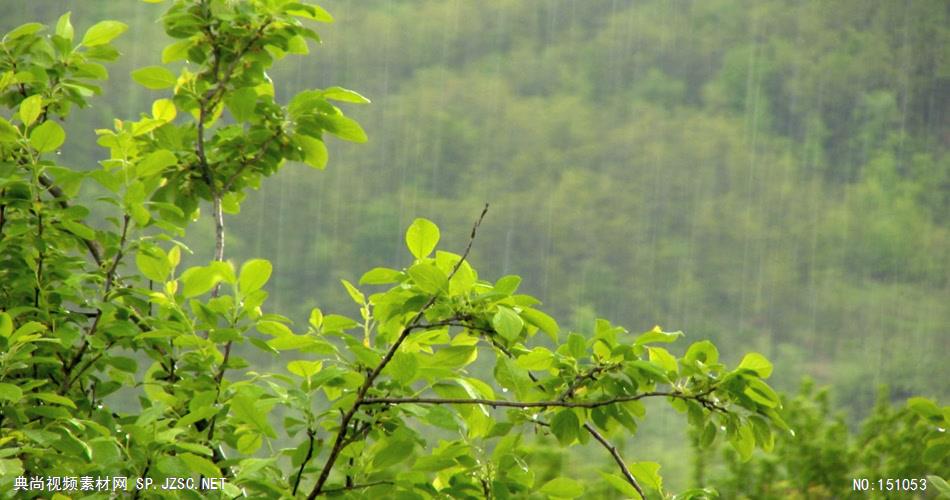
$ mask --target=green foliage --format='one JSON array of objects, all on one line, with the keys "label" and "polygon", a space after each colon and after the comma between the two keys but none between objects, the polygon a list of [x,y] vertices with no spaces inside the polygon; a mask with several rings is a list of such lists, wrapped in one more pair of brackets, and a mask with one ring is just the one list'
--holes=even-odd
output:
[{"label": "green foliage", "polygon": [[[62,476],[225,477],[222,496],[295,497],[335,493],[370,494],[384,486],[387,494],[414,498],[541,495],[576,498],[588,490],[579,480],[559,476],[540,483],[524,464],[529,453],[520,436],[533,431],[566,448],[595,441],[606,449],[621,471],[604,477],[622,495],[666,496],[657,462],[625,462],[610,437],[635,435],[648,398],[664,399],[693,426],[724,437],[746,458],[788,429],[778,413],[780,399],[765,382],[773,367],[763,356],[750,352],[736,368],[727,367],[710,341],[695,342],[681,358],[660,346],[683,335],[656,328],[637,336],[600,318],[591,337],[569,331],[566,343],[558,343],[560,327],[533,296],[517,293],[521,278],[511,275],[492,282],[481,278],[467,260],[472,241],[461,255],[437,249],[441,231],[431,220],[415,219],[404,236],[412,260],[402,269],[375,268],[362,277],[363,291],[344,279],[343,288],[359,309],[359,320],[314,309],[305,329],[294,328],[286,317],[265,310],[272,265],[264,259],[249,259],[238,268],[224,257],[224,211],[236,211],[245,193],[290,160],[322,168],[326,162],[324,132],[358,143],[367,140],[363,129],[329,101],[365,103],[363,95],[337,87],[301,91],[284,104],[278,101],[266,69],[286,55],[307,53],[307,40],[319,39],[301,20],[332,21],[318,6],[280,0],[177,0],[161,18],[166,33],[176,41],[162,51],[163,64],[133,70],[131,78],[151,90],[169,90],[136,120],[115,120],[112,129],[97,129],[98,144],[110,152],[97,168],[85,170],[60,165],[56,152],[67,136],[58,122],[99,90],[91,83],[109,76],[97,60],[110,61],[119,55],[110,43],[127,28],[114,20],[97,23],[75,44],[68,14],[59,19],[53,35],[37,22],[21,26],[3,37],[0,64],[2,101],[13,116],[0,122],[0,308],[0,487],[9,492],[17,479],[52,472]],[[205,265],[182,267],[182,235],[206,199],[216,222],[214,257]],[[104,224],[94,222],[78,191],[86,178],[96,181],[107,195],[100,199],[111,213]],[[286,362],[277,372],[254,370],[235,352],[244,343]],[[489,381],[476,377],[474,368],[481,359],[494,364]],[[163,65],[184,59],[174,70]],[[434,439],[423,427],[439,429]]]},{"label": "green foliage", "polygon": [[[722,455],[727,466],[726,470],[697,471],[701,477],[709,477],[708,484],[716,487],[724,497],[768,499],[807,498],[811,499],[838,498],[854,495],[853,480],[866,478],[877,486],[877,479],[900,478],[923,480],[935,472],[950,470],[949,440],[945,431],[950,408],[937,406],[932,400],[919,397],[910,398],[904,407],[894,408],[888,401],[888,391],[882,389],[873,412],[861,423],[859,431],[855,433],[850,430],[843,416],[833,414],[827,389],[815,390],[813,382],[805,381],[798,395],[785,401],[783,414],[794,433],[777,435],[773,454],[755,454],[751,461],[741,463],[734,452],[725,449]],[[878,486],[877,492],[860,493],[875,498],[887,496]],[[936,481],[928,480],[928,491],[940,491]],[[711,448],[696,448],[695,453],[710,456]],[[891,492],[902,495],[906,492]]]}]

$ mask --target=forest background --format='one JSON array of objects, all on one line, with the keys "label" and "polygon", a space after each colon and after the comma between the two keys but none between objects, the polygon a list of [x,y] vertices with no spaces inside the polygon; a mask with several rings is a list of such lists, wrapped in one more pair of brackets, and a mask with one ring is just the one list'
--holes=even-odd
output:
[{"label": "forest background", "polygon": [[[378,264],[396,267],[403,259],[402,231],[416,217],[429,217],[443,228],[448,247],[461,247],[484,201],[493,205],[470,259],[487,276],[520,273],[523,291],[544,298],[547,311],[571,322],[561,326],[582,332],[592,330],[594,313],[638,332],[657,324],[717,343],[728,363],[748,349],[762,352],[775,362],[774,385],[793,392],[805,375],[832,387],[832,405],[853,425],[870,413],[881,383],[895,403],[915,394],[947,401],[950,306],[950,161],[946,155],[950,139],[950,16],[943,2],[625,1],[323,1],[338,20],[320,31],[325,45],[274,70],[278,96],[307,87],[337,85],[360,90],[374,105],[351,110],[370,136],[368,145],[331,143],[332,168],[318,174],[304,167],[284,169],[229,218],[228,253],[235,261],[264,256],[274,262],[270,306],[304,324],[311,307],[354,312],[339,284]],[[76,112],[65,126],[71,137],[88,136],[63,150],[65,164],[85,169],[103,156],[90,131],[146,105],[155,97],[127,77],[132,69],[160,62],[155,48],[168,43],[150,5],[140,2],[12,2],[0,26],[2,32],[28,21],[51,22],[70,9],[78,32],[106,17],[129,23],[131,35],[115,41],[125,56],[109,67],[112,78],[94,107]],[[652,419],[637,436],[636,451],[663,463],[665,479],[674,490],[688,483],[688,444],[679,415]],[[199,262],[211,252],[211,219],[188,233]],[[584,454],[562,456],[562,467],[590,467]]]}]

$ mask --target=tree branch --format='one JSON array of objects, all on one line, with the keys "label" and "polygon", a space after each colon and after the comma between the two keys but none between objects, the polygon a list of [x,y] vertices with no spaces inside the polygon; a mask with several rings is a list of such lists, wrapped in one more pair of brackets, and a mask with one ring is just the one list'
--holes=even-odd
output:
[{"label": "tree branch", "polygon": [[[46,190],[56,199],[61,209],[69,209],[69,205],[65,198],[64,193],[59,187],[55,185],[54,181],[44,174],[40,174],[39,180]],[[101,266],[103,261],[102,256],[102,252],[97,242],[76,236],[84,243],[90,254],[97,265]]]},{"label": "tree branch", "polygon": [[[94,335],[101,321],[103,309],[99,308],[89,329],[79,349],[73,357],[68,365],[64,366],[64,376],[60,393],[64,394],[78,377],[78,375],[71,376],[72,370],[78,365],[89,345],[89,338]],[[118,249],[106,274],[103,300],[107,297],[115,281],[115,276],[119,264],[124,254],[124,248],[126,243],[131,217],[126,213],[123,218],[123,225]],[[88,369],[91,363],[82,370]]]},{"label": "tree branch", "polygon": [[[390,347],[380,362],[366,378],[364,382],[357,392],[355,401],[351,407],[343,416],[333,445],[316,483],[307,498],[312,500],[323,492],[323,488],[335,463],[345,443],[345,439],[350,422],[366,398],[367,393],[381,372],[391,360],[400,346],[412,331],[417,328],[425,313],[436,301],[438,294],[434,294],[425,303],[402,330],[398,338]],[[479,227],[488,209],[487,203],[473,226],[467,246],[461,257],[448,276],[449,283],[469,254]]]},{"label": "tree branch", "polygon": [[309,443],[306,455],[299,468],[292,491],[292,495],[296,497],[297,492],[305,467],[312,457],[314,446],[314,442],[315,434],[312,428],[308,428],[307,432]]},{"label": "tree branch", "polygon": [[643,490],[626,465],[624,460],[620,454],[618,449],[593,427],[589,422],[585,422],[583,426],[594,438],[608,450],[615,461],[618,465],[628,483],[632,485],[642,499],[647,498]]},{"label": "tree branch", "polygon": [[383,480],[359,484],[355,484],[348,486],[341,487],[328,489],[324,490],[322,493],[327,495],[360,489],[363,489],[375,486],[393,484],[393,481]]},{"label": "tree branch", "polygon": [[377,404],[430,404],[439,405],[452,404],[473,405],[478,404],[492,407],[529,408],[595,408],[653,397],[668,397],[685,400],[695,400],[702,403],[704,401],[713,406],[718,410],[724,411],[726,410],[714,402],[698,395],[688,394],[676,391],[652,391],[633,395],[620,396],[603,400],[581,401],[560,400],[546,401],[520,401],[474,398],[403,397],[394,397],[362,398],[356,404],[357,406]]}]

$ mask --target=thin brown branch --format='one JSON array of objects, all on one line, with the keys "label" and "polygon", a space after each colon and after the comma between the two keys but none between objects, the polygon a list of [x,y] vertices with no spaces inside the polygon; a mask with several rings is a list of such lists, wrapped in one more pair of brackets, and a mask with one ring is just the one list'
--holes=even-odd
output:
[{"label": "thin brown branch", "polygon": [[[79,349],[70,361],[68,365],[64,366],[64,377],[60,392],[63,394],[68,390],[73,382],[78,379],[78,375],[72,374],[72,370],[78,365],[85,353],[89,345],[89,340],[95,333],[101,321],[102,315],[102,308],[98,309],[93,321]],[[115,281],[115,276],[120,262],[124,254],[124,249],[127,239],[131,219],[129,215],[125,214],[123,218],[123,225],[118,248],[114,257],[106,274],[103,298],[105,300],[110,292]],[[91,366],[91,363],[86,365],[83,371]]]},{"label": "thin brown branch", "polygon": [[347,491],[362,489],[380,485],[386,485],[393,484],[393,481],[385,480],[376,481],[367,483],[355,484],[348,486],[334,488],[323,490],[322,494],[328,495],[340,493]]},{"label": "thin brown branch", "polygon": [[[423,318],[425,313],[436,301],[438,294],[434,294],[425,303],[402,330],[400,334],[390,347],[378,365],[367,376],[364,382],[358,390],[353,404],[343,416],[333,445],[316,483],[307,498],[312,500],[323,492],[323,488],[336,461],[344,445],[350,422],[366,399],[366,395],[379,375],[391,360],[400,346],[412,331],[417,328]],[[487,203],[473,226],[467,246],[461,257],[447,277],[449,282],[454,276],[469,254],[479,227],[488,209]]]},{"label": "thin brown branch", "polygon": [[[58,205],[63,209],[69,208],[69,205],[62,190],[54,183],[54,181],[44,174],[40,174],[39,180],[46,190],[55,198]],[[76,236],[83,242],[91,256],[97,265],[101,266],[103,261],[102,255],[102,251],[97,242]]]},{"label": "thin brown branch", "polygon": [[[652,391],[633,395],[620,396],[602,400],[575,401],[565,400],[541,401],[521,401],[475,398],[448,398],[426,397],[391,397],[363,398],[356,403],[359,406],[377,404],[432,404],[436,405],[453,404],[472,405],[476,404],[493,407],[527,408],[596,408],[620,403],[636,401],[647,398],[656,397],[667,397],[685,400],[700,400],[698,396],[675,391]],[[712,405],[717,404],[709,400]]]},{"label": "thin brown branch", "polygon": [[593,427],[589,422],[585,422],[583,426],[595,439],[607,449],[621,470],[626,480],[638,493],[643,500],[646,497],[641,487],[628,468],[623,458],[620,454],[618,449]]},{"label": "thin brown branch", "polygon": [[307,453],[298,470],[297,476],[295,479],[291,495],[296,496],[303,473],[306,466],[312,457],[314,448],[315,434],[314,430],[308,427],[307,432],[309,443]]},{"label": "thin brown branch", "polygon": [[283,133],[282,128],[279,128],[276,133],[271,135],[262,143],[258,147],[258,154],[248,158],[244,158],[240,165],[228,178],[225,182],[223,188],[225,192],[229,191],[235,181],[246,168],[258,160],[266,153],[267,149],[273,141],[278,139]]}]

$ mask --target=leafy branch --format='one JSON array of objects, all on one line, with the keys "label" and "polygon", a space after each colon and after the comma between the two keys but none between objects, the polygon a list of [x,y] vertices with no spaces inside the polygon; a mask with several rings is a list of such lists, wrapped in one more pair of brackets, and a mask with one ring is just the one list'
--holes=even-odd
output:
[{"label": "leafy branch", "polygon": [[[392,359],[398,349],[412,331],[418,327],[426,312],[437,300],[439,294],[433,294],[418,311],[400,333],[376,367],[367,376],[364,382],[357,391],[355,401],[341,419],[340,426],[329,454],[316,483],[308,496],[310,500],[315,498],[323,492],[323,488],[336,461],[344,445],[350,422],[363,403],[367,399],[366,395],[379,375]],[[476,237],[477,231],[488,210],[487,203],[473,226],[468,243],[461,257],[455,264],[448,276],[448,283],[453,278],[467,258]]]}]

